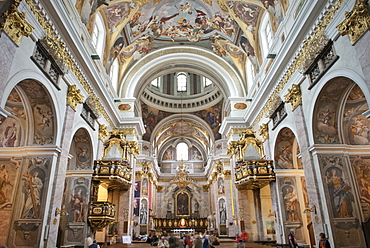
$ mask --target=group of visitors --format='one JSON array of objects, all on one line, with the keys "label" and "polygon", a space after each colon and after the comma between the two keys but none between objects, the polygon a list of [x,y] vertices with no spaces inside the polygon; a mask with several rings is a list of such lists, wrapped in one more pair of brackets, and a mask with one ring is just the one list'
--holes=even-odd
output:
[{"label": "group of visitors", "polygon": [[[289,247],[291,248],[295,248],[299,246],[298,245],[297,241],[295,237],[295,233],[294,229],[290,229],[290,232],[288,236]],[[319,236],[320,237],[319,244],[318,248],[331,248],[331,246],[329,242],[324,233],[320,233]]]},{"label": "group of visitors", "polygon": [[202,233],[194,234],[180,234],[180,237],[177,237],[172,234],[168,235],[166,231],[164,231],[159,241],[158,242],[157,247],[164,248],[213,248],[218,245],[220,244],[218,240],[217,233],[211,235],[207,234],[203,235]]}]

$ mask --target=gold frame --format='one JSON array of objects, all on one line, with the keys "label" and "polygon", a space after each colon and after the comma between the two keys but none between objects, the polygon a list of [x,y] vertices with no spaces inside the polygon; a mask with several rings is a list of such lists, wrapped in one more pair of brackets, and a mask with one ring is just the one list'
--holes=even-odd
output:
[{"label": "gold frame", "polygon": [[[189,217],[191,212],[191,195],[187,192],[183,190],[181,191],[180,191],[176,194],[175,199],[175,216],[182,217]],[[181,215],[177,214],[178,212],[178,195],[180,194],[183,193],[187,194],[188,198],[188,213],[190,214],[186,215]]]}]

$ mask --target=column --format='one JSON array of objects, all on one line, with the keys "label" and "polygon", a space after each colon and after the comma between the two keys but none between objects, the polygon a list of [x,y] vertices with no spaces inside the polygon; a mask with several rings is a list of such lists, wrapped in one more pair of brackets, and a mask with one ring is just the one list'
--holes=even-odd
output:
[{"label": "column", "polygon": [[75,115],[75,111],[71,105],[67,105],[66,109],[62,139],[61,150],[59,158],[59,162],[56,167],[52,196],[50,200],[50,214],[47,225],[49,225],[49,232],[45,247],[55,247],[58,235],[58,229],[59,225],[60,215],[54,217],[55,209],[57,208],[61,208],[62,201],[64,193],[64,188],[66,172],[66,167],[67,169],[69,151],[72,139],[73,131],[72,133]]},{"label": "column", "polygon": [[258,240],[264,240],[264,230],[263,225],[262,210],[260,193],[260,189],[259,188],[257,189],[253,189],[254,202],[255,208],[256,222],[258,234],[257,235]]}]

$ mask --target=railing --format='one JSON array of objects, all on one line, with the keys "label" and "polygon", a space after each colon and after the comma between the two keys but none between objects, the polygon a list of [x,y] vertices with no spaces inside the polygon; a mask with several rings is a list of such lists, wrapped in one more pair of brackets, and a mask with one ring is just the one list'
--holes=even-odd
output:
[{"label": "railing", "polygon": [[131,185],[132,169],[127,162],[123,162],[111,160],[94,160],[94,172],[93,179],[99,181],[104,184],[110,189],[128,189]]},{"label": "railing", "polygon": [[207,228],[208,224],[207,218],[193,218],[186,217],[182,218],[173,218],[169,219],[165,218],[154,218],[154,224],[156,229],[159,230],[159,229],[166,230],[177,229],[182,228],[200,230],[204,231]]},{"label": "railing", "polygon": [[275,175],[273,165],[273,160],[257,160],[255,161],[245,161],[239,164],[239,165],[235,170],[236,187],[239,189],[249,189],[262,188],[267,185],[271,181],[275,181]]},{"label": "railing", "polygon": [[116,210],[115,209],[115,205],[109,202],[90,202],[89,207],[89,213],[88,220],[90,224],[90,225],[94,230],[103,228],[107,226],[112,222],[115,221]]}]

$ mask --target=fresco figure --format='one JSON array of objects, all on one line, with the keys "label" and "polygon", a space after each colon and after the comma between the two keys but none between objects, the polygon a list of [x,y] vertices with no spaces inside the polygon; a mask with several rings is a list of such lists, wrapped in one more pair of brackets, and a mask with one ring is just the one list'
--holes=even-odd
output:
[{"label": "fresco figure", "polygon": [[350,136],[352,140],[353,144],[362,145],[370,144],[369,143],[370,134],[369,120],[363,115],[357,115],[354,119],[354,124],[350,125],[349,128]]},{"label": "fresco figure", "polygon": [[15,123],[13,121],[13,123],[5,128],[4,135],[3,146],[6,147],[14,147],[17,137],[17,128]]},{"label": "fresco figure", "polygon": [[74,196],[72,196],[71,203],[71,210],[73,213],[73,222],[85,222],[83,221],[84,215],[84,211],[85,199],[83,195],[82,194],[82,190],[83,189],[79,188]]},{"label": "fresco figure", "polygon": [[0,202],[0,204],[3,203],[8,202],[6,201],[11,199],[7,199],[5,194],[4,189],[7,184],[10,184],[9,179],[9,175],[7,169],[6,171],[6,167],[3,163],[0,168],[0,195],[2,198]]},{"label": "fresco figure", "polygon": [[336,213],[336,217],[342,218],[351,217],[352,217],[352,215],[347,197],[347,192],[351,189],[344,181],[341,177],[337,176],[337,170],[332,168],[331,172],[327,171],[326,176],[326,181],[328,185],[332,192],[333,201]]},{"label": "fresco figure", "polygon": [[23,189],[26,194],[26,200],[23,211],[22,216],[22,218],[27,219],[31,219],[33,218],[38,219],[39,217],[38,209],[41,204],[41,190],[43,186],[43,181],[39,178],[39,174],[36,170],[36,172],[34,172],[32,177],[29,173],[28,173],[23,176],[26,178],[25,184]]},{"label": "fresco figure", "polygon": [[297,196],[293,193],[291,192],[291,188],[286,188],[286,193],[284,196],[285,205],[287,214],[287,221],[300,221],[300,219],[298,213],[299,209],[298,205],[298,201]]}]

